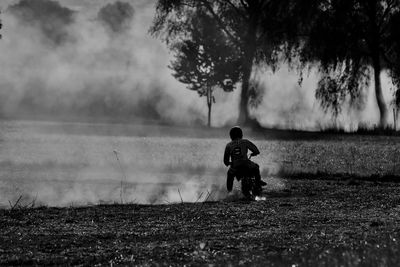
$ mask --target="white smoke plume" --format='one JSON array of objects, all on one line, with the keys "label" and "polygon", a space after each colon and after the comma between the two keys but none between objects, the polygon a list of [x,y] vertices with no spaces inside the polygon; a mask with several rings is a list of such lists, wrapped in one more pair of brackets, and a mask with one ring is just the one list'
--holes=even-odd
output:
[{"label": "white smoke plume", "polygon": [[[0,75],[1,87],[1,115],[11,117],[29,115],[47,116],[52,115],[78,117],[109,117],[117,119],[160,119],[180,123],[189,123],[199,117],[205,108],[191,92],[187,92],[182,85],[175,81],[168,71],[169,54],[163,44],[149,36],[147,32],[153,16],[153,5],[147,1],[137,2],[132,8],[141,11],[128,13],[129,19],[122,21],[105,21],[103,14],[120,16],[114,13],[112,3],[100,5],[100,1],[91,1],[90,10],[83,10],[83,4],[77,10],[73,10],[77,6],[67,7],[61,6],[74,1],[63,1],[57,9],[52,6],[59,2],[47,1],[25,1],[11,5],[3,14],[3,39],[0,45],[0,62],[4,67]],[[65,18],[61,19],[59,14],[64,14]],[[28,6],[20,3],[31,3]]]},{"label": "white smoke plume", "polygon": [[[134,1],[128,2],[112,0],[70,0],[54,1],[2,0],[3,39],[0,43],[0,61],[2,68],[0,75],[0,115],[9,117],[28,116],[37,116],[50,117],[56,115],[60,117],[104,117],[134,121],[140,119],[163,120],[175,123],[206,123],[206,101],[175,80],[167,67],[171,58],[165,45],[161,41],[149,36],[148,31],[154,16],[154,1]],[[288,71],[284,65],[279,71],[273,74],[267,71],[255,74],[254,78],[260,81],[265,91],[264,97],[261,104],[253,113],[263,125],[284,128],[308,129],[315,130],[331,124],[332,117],[323,113],[314,97],[318,76],[313,72],[305,80],[302,87],[297,86],[298,74],[293,71]],[[227,94],[220,91],[216,92],[216,103],[213,107],[212,119],[213,125],[218,126],[234,123],[237,117],[238,97],[238,89],[233,93]],[[365,110],[345,112],[339,120],[347,129],[351,123],[356,125],[361,122],[374,123],[379,119],[372,88],[368,88],[368,102]],[[384,91],[387,102],[391,100],[390,84],[386,83]]]},{"label": "white smoke plume", "polygon": [[[180,124],[194,124],[205,123],[207,118],[206,101],[175,80],[167,67],[171,57],[165,45],[147,34],[154,16],[154,1],[141,0],[131,1],[98,0],[1,0],[3,28],[0,49],[0,116],[15,118],[42,118],[56,120],[65,118],[85,121],[96,118],[137,123],[152,121],[163,121]],[[143,128],[126,125],[97,125],[88,127],[78,124],[53,124],[49,122],[19,122],[15,124],[3,120],[0,124],[0,194],[0,206],[8,206],[8,200],[15,202],[20,195],[27,196],[28,202],[38,195],[38,202],[50,205],[65,205],[106,200],[119,201],[122,187],[124,202],[159,203],[165,201],[195,201],[202,194],[203,201],[213,186],[224,186],[225,170],[220,159],[228,136],[206,140],[201,138],[146,138],[150,130],[161,136],[172,129],[161,125]],[[302,87],[297,84],[298,75],[283,68],[274,74],[267,72],[257,73],[255,77],[265,90],[264,97],[260,105],[253,113],[263,125],[285,128],[316,129],[321,125],[330,125],[332,118],[322,113],[314,98],[317,78],[315,72],[304,80]],[[239,89],[229,94],[216,90],[216,103],[213,107],[212,122],[214,126],[232,125],[237,119]],[[373,122],[379,119],[371,88],[366,110],[353,113],[343,121],[347,125],[365,120]],[[123,168],[119,167],[113,151],[119,151]],[[386,88],[386,98],[389,102],[390,91]],[[219,199],[215,189],[212,197]],[[156,185],[143,187],[145,183]],[[170,186],[157,186],[164,183]]]},{"label": "white smoke plume", "polygon": [[[262,125],[269,127],[275,127],[285,129],[292,129],[317,131],[328,128],[340,127],[348,131],[355,131],[360,126],[372,127],[379,123],[379,113],[376,101],[374,88],[372,81],[369,88],[365,88],[363,92],[365,102],[360,109],[346,105],[343,108],[336,121],[330,113],[325,113],[322,109],[319,102],[315,97],[315,92],[319,78],[319,74],[315,69],[304,75],[301,85],[299,85],[299,74],[284,64],[278,71],[274,73],[270,71],[256,71],[253,78],[259,82],[259,83],[264,90],[262,102],[254,112],[255,117],[257,117]],[[393,96],[393,85],[386,73],[382,73],[381,77],[384,96],[389,110],[392,108],[391,103]],[[389,111],[389,123],[393,123],[393,114]]]}]

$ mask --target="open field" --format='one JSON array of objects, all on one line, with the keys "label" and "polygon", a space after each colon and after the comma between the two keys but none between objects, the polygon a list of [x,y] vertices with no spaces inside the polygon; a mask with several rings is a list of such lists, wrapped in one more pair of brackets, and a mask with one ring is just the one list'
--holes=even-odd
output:
[{"label": "open field", "polygon": [[[180,201],[181,196],[185,202],[194,202],[202,195],[199,201],[203,201],[207,191],[215,191],[212,200],[219,200],[224,197],[225,169],[222,163],[222,155],[227,140],[227,129],[182,128],[163,125],[133,125],[111,124],[69,123],[23,121],[1,121],[0,126],[0,207],[7,208],[22,195],[22,203],[29,203],[34,200],[36,205],[58,206],[72,206],[116,202],[145,204],[150,203],[160,204]],[[293,134],[289,132],[261,132],[255,133],[245,129],[245,135],[250,136],[263,153],[254,159],[261,167],[264,178],[274,177],[285,178],[293,177],[329,179],[356,177],[363,179],[390,177],[397,180],[399,171],[400,137],[343,135]],[[284,188],[284,183],[273,184]]]},{"label": "open field", "polygon": [[91,266],[97,264],[107,265],[126,264],[156,266],[181,265],[213,265],[304,266],[398,266],[400,262],[400,185],[391,183],[360,182],[355,185],[348,185],[342,182],[317,180],[285,180],[286,190],[268,190],[267,200],[258,202],[229,201],[188,203],[169,205],[101,205],[82,207],[48,208],[0,210],[0,265],[76,265]]},{"label": "open field", "polygon": [[173,265],[194,264],[238,265],[315,266],[395,266],[400,264],[399,242],[400,212],[400,183],[382,182],[383,178],[390,178],[396,182],[399,177],[399,137],[313,134],[294,135],[283,132],[246,132],[263,153],[254,159],[261,167],[264,178],[268,184],[265,191],[266,201],[256,202],[240,201],[240,193],[228,199],[224,187],[226,170],[222,165],[222,154],[227,141],[225,129],[174,128],[170,126],[39,122],[21,121],[2,121],[0,125],[0,207],[0,265],[87,265],[102,264]]}]

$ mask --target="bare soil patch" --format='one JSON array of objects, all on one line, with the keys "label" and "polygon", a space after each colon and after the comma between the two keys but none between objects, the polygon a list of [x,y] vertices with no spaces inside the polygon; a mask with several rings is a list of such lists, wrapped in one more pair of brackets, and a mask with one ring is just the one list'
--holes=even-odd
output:
[{"label": "bare soil patch", "polygon": [[196,265],[213,264],[217,265],[304,266],[395,266],[400,264],[400,185],[393,183],[360,182],[348,184],[342,181],[308,180],[288,180],[286,191],[268,191],[266,201],[250,202],[240,200],[197,203],[182,203],[167,205],[102,205],[83,207],[47,208],[0,210],[0,265],[100,265],[119,264],[148,265]]}]

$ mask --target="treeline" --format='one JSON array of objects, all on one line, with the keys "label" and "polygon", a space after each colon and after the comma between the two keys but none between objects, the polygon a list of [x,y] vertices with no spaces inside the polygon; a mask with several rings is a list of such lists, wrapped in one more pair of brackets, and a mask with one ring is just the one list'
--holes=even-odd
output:
[{"label": "treeline", "polygon": [[[359,107],[363,105],[363,91],[373,82],[380,115],[380,127],[387,127],[388,110],[383,95],[380,74],[386,71],[397,89],[400,83],[400,1],[396,0],[158,0],[154,22],[151,29],[152,34],[163,39],[174,53],[175,57],[170,66],[176,78],[187,85],[189,89],[197,91],[200,96],[206,96],[209,109],[209,123],[214,89],[221,88],[226,91],[232,91],[239,81],[241,85],[238,124],[252,124],[257,123],[249,116],[249,104],[257,97],[251,77],[256,66],[267,66],[275,71],[284,61],[298,71],[301,83],[303,71],[314,67],[321,73],[315,96],[325,111],[330,112],[335,116],[339,114],[344,103]],[[399,107],[400,99],[395,99],[395,103]],[[396,93],[394,98],[399,98],[400,94]]]}]

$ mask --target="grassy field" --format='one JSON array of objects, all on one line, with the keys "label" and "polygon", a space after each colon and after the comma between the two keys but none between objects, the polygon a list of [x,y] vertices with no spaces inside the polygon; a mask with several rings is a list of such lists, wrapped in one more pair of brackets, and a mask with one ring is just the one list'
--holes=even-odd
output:
[{"label": "grassy field", "polygon": [[[226,129],[182,128],[163,125],[132,125],[110,124],[68,123],[17,121],[2,121],[0,125],[0,207],[7,208],[22,195],[24,204],[35,200],[37,205],[58,206],[71,206],[117,202],[147,204],[160,204],[180,201],[181,196],[185,202],[195,202],[203,193],[203,201],[206,192],[221,189],[212,200],[223,199],[226,168],[222,165],[222,156],[225,145],[228,141]],[[264,178],[276,177],[281,178],[293,177],[326,179],[349,178],[371,179],[398,178],[399,166],[400,137],[314,134],[296,133],[278,131],[252,132],[245,128],[245,135],[252,139],[260,149],[261,155],[253,159],[260,165]],[[118,160],[114,152],[118,152]]]},{"label": "grassy field", "polygon": [[298,133],[279,131],[245,132],[261,150],[262,154],[254,159],[261,167],[263,177],[268,183],[264,193],[267,201],[247,202],[242,200],[236,184],[234,197],[227,197],[224,186],[226,169],[222,165],[222,154],[227,140],[226,129],[175,128],[167,125],[138,125],[4,121],[0,125],[0,226],[0,265],[110,265],[119,264],[154,265],[193,265],[326,266],[395,266],[400,264],[399,248],[400,204],[399,163],[400,137],[332,134]]}]

